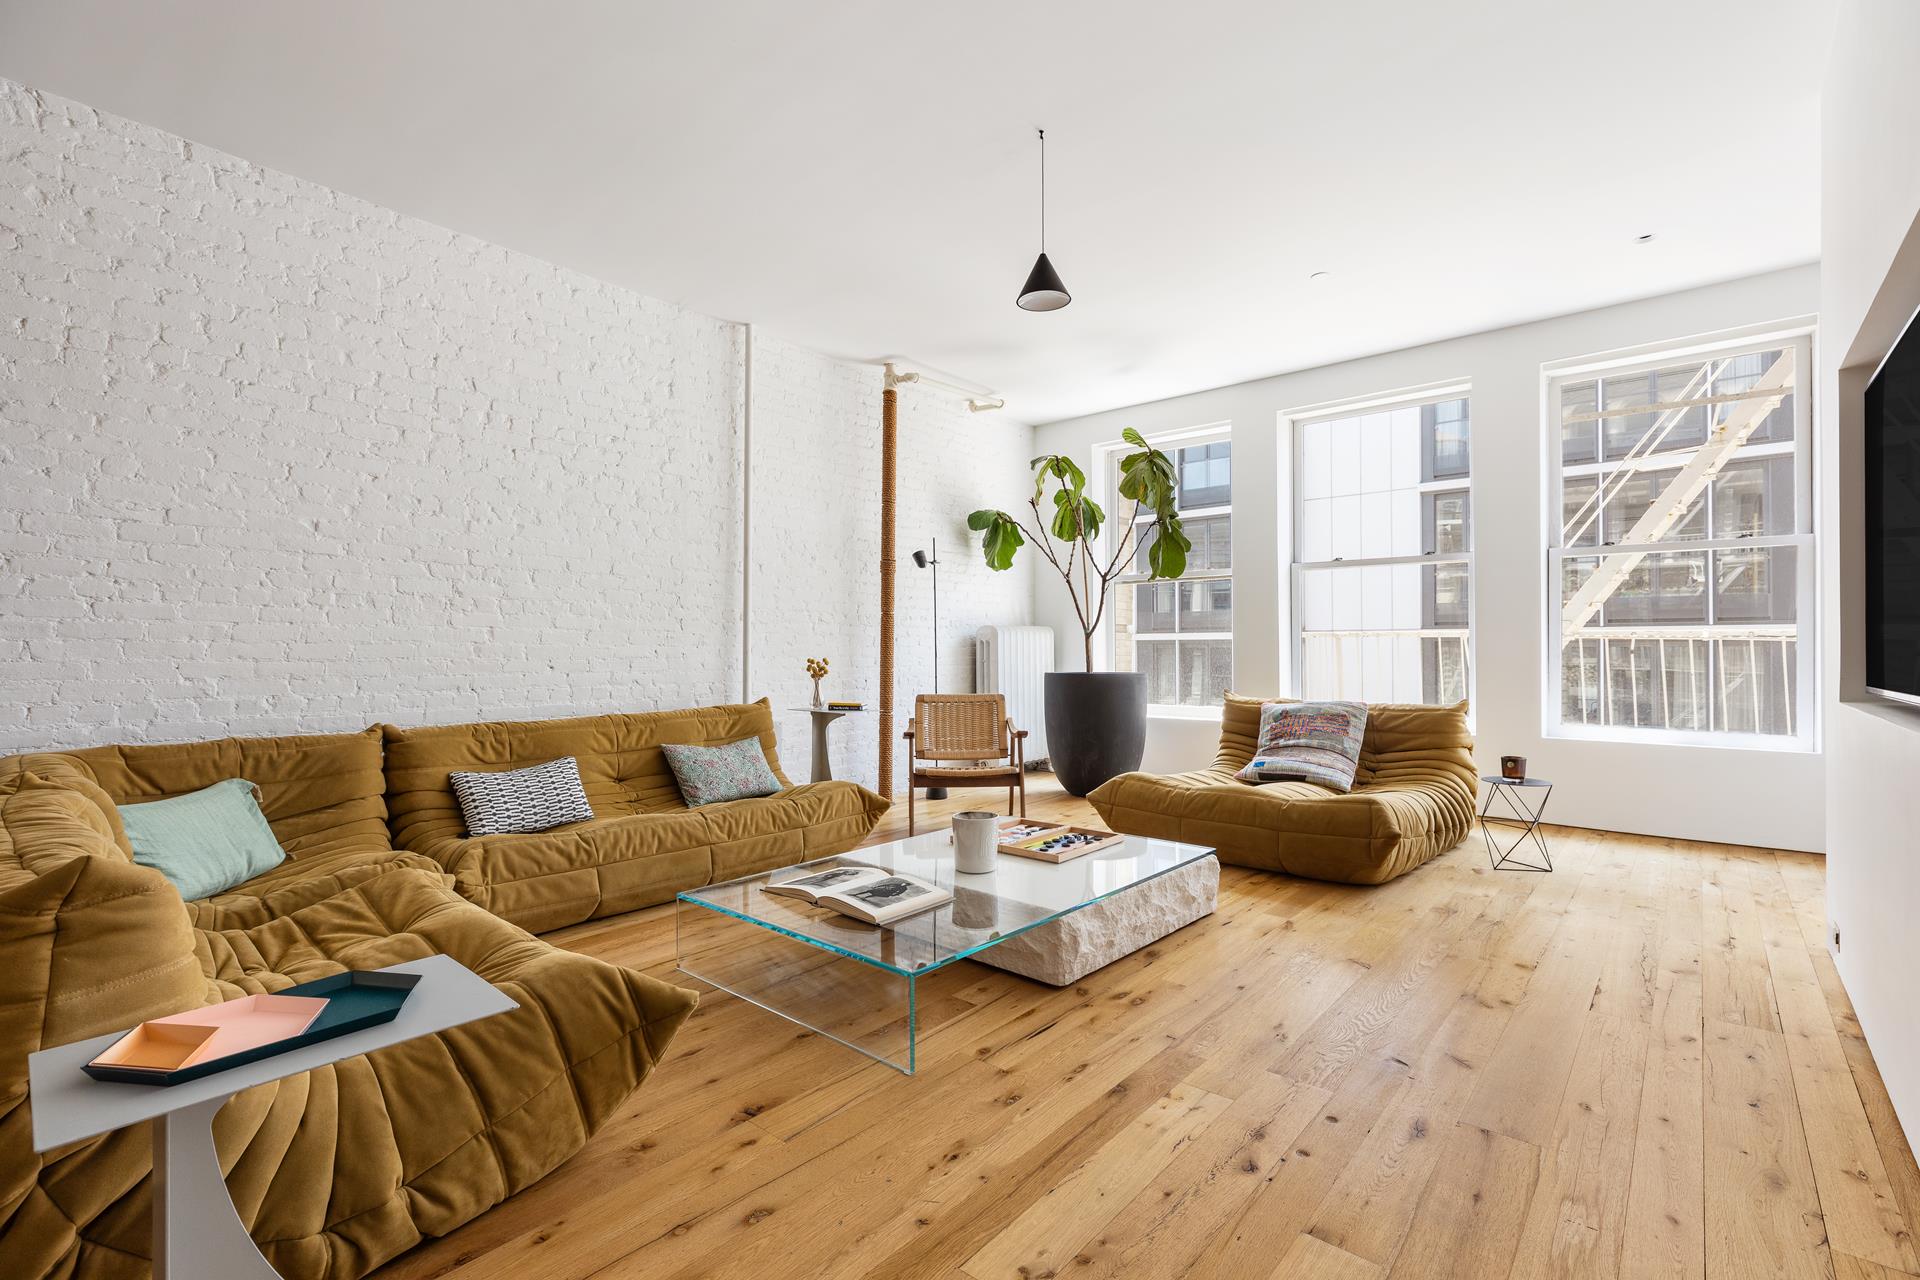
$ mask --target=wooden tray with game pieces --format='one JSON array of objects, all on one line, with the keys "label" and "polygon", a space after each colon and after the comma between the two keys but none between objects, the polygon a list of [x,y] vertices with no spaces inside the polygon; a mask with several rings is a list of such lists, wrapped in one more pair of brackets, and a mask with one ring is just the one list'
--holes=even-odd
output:
[{"label": "wooden tray with game pieces", "polygon": [[1061,863],[1123,843],[1124,837],[1112,832],[1036,820],[1012,818],[1002,821],[998,847],[999,853],[1055,863]]}]

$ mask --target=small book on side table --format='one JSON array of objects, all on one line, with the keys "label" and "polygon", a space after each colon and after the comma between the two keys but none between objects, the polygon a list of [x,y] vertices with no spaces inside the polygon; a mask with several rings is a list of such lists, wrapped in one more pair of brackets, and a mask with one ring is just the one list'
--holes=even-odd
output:
[{"label": "small book on side table", "polygon": [[835,867],[791,881],[763,886],[768,894],[794,897],[871,924],[888,925],[952,901],[951,891],[920,878],[869,867]]}]

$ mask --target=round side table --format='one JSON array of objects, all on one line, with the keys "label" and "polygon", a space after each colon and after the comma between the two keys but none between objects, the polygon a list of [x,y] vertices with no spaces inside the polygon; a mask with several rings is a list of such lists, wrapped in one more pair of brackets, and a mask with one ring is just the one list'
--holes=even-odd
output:
[{"label": "round side table", "polygon": [[[1539,828],[1553,786],[1551,782],[1536,778],[1517,779],[1482,775],[1481,782],[1489,788],[1478,817],[1493,869],[1550,872],[1553,868],[1547,844]],[[1538,851],[1540,862],[1536,864],[1514,856],[1529,840]],[[1510,844],[1500,847],[1504,836],[1496,836],[1496,828],[1519,831]],[[1496,794],[1504,801],[1507,813],[1491,814]],[[1537,793],[1537,802],[1531,798]]]},{"label": "round side table", "polygon": [[805,706],[789,708],[793,711],[809,713],[811,720],[812,733],[811,782],[824,782],[832,779],[828,740],[828,727],[836,720],[846,715],[864,713],[865,708],[850,708],[838,709]]}]

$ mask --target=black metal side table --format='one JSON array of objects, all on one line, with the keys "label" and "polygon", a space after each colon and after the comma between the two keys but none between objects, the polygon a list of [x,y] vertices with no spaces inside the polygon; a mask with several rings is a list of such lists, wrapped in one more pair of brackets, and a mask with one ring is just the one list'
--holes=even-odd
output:
[{"label": "black metal side table", "polygon": [[[1489,787],[1478,817],[1493,869],[1551,872],[1553,868],[1547,845],[1539,828],[1554,784],[1538,778],[1513,779],[1496,776],[1482,776],[1481,781]],[[1514,856],[1529,840],[1537,848],[1541,860],[1538,865]],[[1495,835],[1495,827],[1511,830],[1518,827],[1520,833],[1503,849],[1500,844],[1503,837]],[[1524,791],[1539,790],[1539,800],[1530,807],[1518,798]],[[1509,814],[1491,815],[1496,794],[1504,801]]]}]

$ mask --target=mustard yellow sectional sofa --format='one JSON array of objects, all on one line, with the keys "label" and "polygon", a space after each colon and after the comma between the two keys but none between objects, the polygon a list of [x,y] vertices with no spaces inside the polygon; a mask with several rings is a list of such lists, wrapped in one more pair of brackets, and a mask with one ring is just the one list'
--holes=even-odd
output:
[{"label": "mustard yellow sectional sofa", "polygon": [[[848,782],[796,787],[778,796],[687,811],[663,768],[660,741],[719,742],[759,733],[772,758],[772,720],[765,704],[565,721],[100,748],[0,758],[0,1276],[133,1280],[149,1275],[150,1151],[145,1130],[121,1131],[40,1156],[31,1151],[27,1054],[245,994],[271,992],[334,973],[445,953],[505,990],[519,1010],[241,1093],[219,1113],[214,1134],[240,1216],[277,1271],[290,1280],[355,1280],[423,1239],[450,1231],[545,1175],[579,1149],[650,1073],[695,1005],[695,994],[650,976],[554,947],[526,932],[668,899],[680,888],[855,845],[887,805]],[[134,864],[116,805],[184,794],[238,776],[259,785],[263,810],[288,859],[265,874],[206,900],[185,902],[159,872]],[[597,818],[540,836],[463,838],[445,774],[454,767],[504,768],[576,753]]]},{"label": "mustard yellow sectional sofa", "polygon": [[[130,1280],[148,1275],[150,1150],[144,1129],[121,1131],[39,1156],[31,1152],[27,1054],[244,994],[271,992],[349,968],[376,968],[440,952],[462,962],[518,1001],[517,1011],[241,1093],[218,1116],[214,1133],[239,1215],[276,1269],[290,1280],[358,1278],[426,1237],[444,1234],[537,1180],[575,1152],[651,1071],[696,1003],[693,993],[623,968],[554,948],[458,896],[432,858],[393,849],[386,830],[381,735],[373,732],[88,750],[0,760],[0,1258],[5,1276]],[[159,872],[134,864],[115,805],[183,793],[239,776],[260,786],[262,807],[288,860],[228,894],[186,904]]]},{"label": "mustard yellow sectional sofa", "polygon": [[[670,900],[680,891],[851,849],[874,828],[890,802],[846,780],[792,785],[779,767],[771,709],[764,699],[753,703],[600,717],[384,730],[388,807],[395,845],[428,856],[452,874],[456,891],[505,919],[539,932]],[[536,834],[467,837],[449,775],[453,771],[501,772],[562,757],[575,756],[594,819]],[[682,801],[660,744],[716,745],[757,736],[784,790],[775,795],[690,808]]]},{"label": "mustard yellow sectional sofa", "polygon": [[1223,862],[1329,881],[1375,886],[1401,876],[1458,844],[1472,830],[1478,782],[1465,704],[1449,707],[1396,704],[1371,704],[1353,789],[1344,795],[1308,782],[1284,782],[1250,785],[1234,778],[1254,754],[1264,699],[1227,695],[1218,752],[1212,768],[1174,775],[1128,772],[1096,788],[1088,799],[1113,830],[1214,846]]}]

